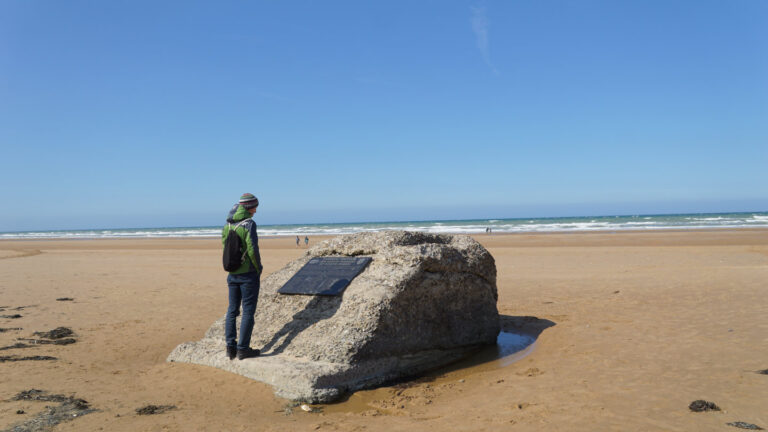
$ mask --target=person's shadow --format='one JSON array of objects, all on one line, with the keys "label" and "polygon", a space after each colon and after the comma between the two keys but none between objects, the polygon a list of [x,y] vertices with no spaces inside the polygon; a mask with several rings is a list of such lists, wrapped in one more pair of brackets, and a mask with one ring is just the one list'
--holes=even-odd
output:
[{"label": "person's shadow", "polygon": [[338,310],[342,301],[342,295],[331,296],[323,295],[317,295],[303,309],[294,315],[292,321],[286,323],[272,338],[269,342],[262,347],[261,351],[263,356],[276,355],[282,353],[295,337],[304,330],[320,321],[327,319],[333,316]]}]

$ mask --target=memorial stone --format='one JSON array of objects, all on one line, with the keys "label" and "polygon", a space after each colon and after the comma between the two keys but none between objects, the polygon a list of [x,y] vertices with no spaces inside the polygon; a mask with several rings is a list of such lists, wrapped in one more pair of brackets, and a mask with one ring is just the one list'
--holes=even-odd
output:
[{"label": "memorial stone", "polygon": [[[321,243],[307,251],[305,255],[263,279],[259,296],[251,346],[262,350],[262,356],[244,360],[229,360],[225,355],[223,317],[215,322],[200,341],[180,344],[169,356],[167,360],[213,366],[270,384],[280,397],[313,403],[332,402],[346,393],[417,375],[467,356],[486,344],[494,344],[499,331],[495,263],[490,253],[469,236],[436,235],[401,231],[388,231],[340,236]],[[318,279],[312,270],[325,261],[336,267],[352,261],[362,266],[359,274],[351,279],[342,275]],[[291,290],[292,280],[309,267],[309,281],[325,280],[313,295],[281,295],[281,287]],[[327,289],[343,279],[351,281],[339,295],[328,295]],[[299,287],[313,284],[297,283]]]}]

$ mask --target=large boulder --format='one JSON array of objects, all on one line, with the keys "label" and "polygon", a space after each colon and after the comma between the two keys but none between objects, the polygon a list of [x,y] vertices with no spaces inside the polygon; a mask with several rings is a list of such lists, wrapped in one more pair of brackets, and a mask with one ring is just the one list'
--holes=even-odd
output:
[{"label": "large boulder", "polygon": [[[437,235],[399,231],[389,231],[341,236],[321,243],[261,282],[251,346],[262,349],[262,355],[256,358],[230,361],[225,355],[223,317],[215,322],[200,341],[180,344],[168,357],[168,361],[186,362],[213,366],[270,384],[281,397],[315,403],[331,402],[345,393],[416,375],[460,359],[485,344],[494,344],[500,329],[497,307],[496,269],[493,257],[484,247],[468,236]],[[276,292],[311,259],[324,256],[370,256],[373,260],[351,283],[340,296],[283,295]]]}]

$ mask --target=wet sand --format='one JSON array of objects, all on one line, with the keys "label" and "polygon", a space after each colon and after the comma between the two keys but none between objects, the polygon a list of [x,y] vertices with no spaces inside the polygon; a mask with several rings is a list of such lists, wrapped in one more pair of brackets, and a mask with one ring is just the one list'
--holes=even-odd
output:
[{"label": "wet sand", "polygon": [[[23,391],[38,389],[69,401],[83,399],[90,405],[85,414],[59,424],[55,431],[177,431],[314,430],[367,431],[412,430],[699,431],[738,430],[725,424],[740,421],[768,428],[768,375],[757,373],[768,368],[768,230],[746,230],[704,231],[486,235],[475,236],[495,256],[498,272],[499,308],[506,331],[524,330],[535,334],[536,342],[524,351],[498,362],[488,353],[410,383],[355,393],[345,402],[307,413],[274,396],[269,386],[213,368],[164,362],[169,352],[180,342],[197,340],[226,309],[225,275],[220,268],[220,242],[215,239],[189,239],[0,241],[0,315],[22,317],[1,319],[0,348],[60,327],[72,328],[75,342],[61,345],[49,343],[0,351],[2,357],[56,357],[52,359],[0,362],[0,431],[45,412],[48,403],[30,399],[10,400]],[[304,252],[291,237],[260,240],[266,274],[275,270]],[[687,406],[699,398],[716,403],[723,411],[694,413]],[[150,405],[175,407],[143,416],[135,411]]]}]

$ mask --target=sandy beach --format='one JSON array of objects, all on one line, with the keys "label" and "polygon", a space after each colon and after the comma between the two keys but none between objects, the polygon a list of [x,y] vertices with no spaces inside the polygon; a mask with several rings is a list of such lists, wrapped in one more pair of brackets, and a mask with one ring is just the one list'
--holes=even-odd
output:
[{"label": "sandy beach", "polygon": [[[11,399],[30,388],[86,400],[96,411],[56,425],[55,431],[275,431],[298,430],[343,431],[438,430],[461,431],[712,431],[739,430],[725,424],[740,421],[768,428],[768,374],[757,373],[768,368],[768,230],[740,230],[546,234],[474,235],[495,257],[498,274],[499,310],[505,331],[523,326],[537,327],[538,339],[517,361],[500,361],[483,357],[450,367],[413,382],[355,393],[342,403],[317,407],[311,414],[274,395],[270,386],[213,368],[164,361],[177,344],[199,339],[213,322],[225,313],[227,298],[219,239],[29,240],[0,240],[0,349],[62,326],[73,329],[75,342],[67,345],[46,344],[0,350],[0,381],[0,431],[34,417],[52,402]],[[290,236],[259,241],[266,275],[304,253]],[[721,411],[694,413],[687,407],[698,398],[716,403]],[[156,415],[138,415],[136,410],[150,404],[176,407]],[[24,356],[49,356],[57,359],[12,361]]]}]

